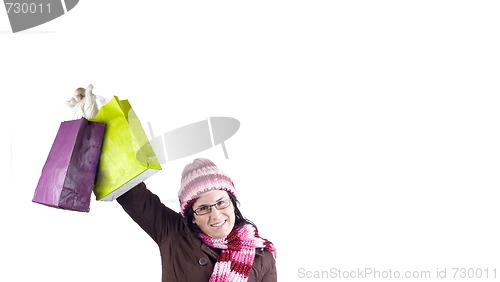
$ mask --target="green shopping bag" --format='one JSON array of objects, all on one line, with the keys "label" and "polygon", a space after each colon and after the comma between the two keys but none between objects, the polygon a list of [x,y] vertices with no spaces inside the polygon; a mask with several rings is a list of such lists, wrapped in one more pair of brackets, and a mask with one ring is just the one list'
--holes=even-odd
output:
[{"label": "green shopping bag", "polygon": [[97,200],[112,201],[134,187],[160,170],[161,166],[138,118],[131,106],[128,100],[120,100],[115,95],[111,100],[100,108],[98,113],[92,121],[106,123],[106,129],[103,142],[96,182],[93,190]]}]

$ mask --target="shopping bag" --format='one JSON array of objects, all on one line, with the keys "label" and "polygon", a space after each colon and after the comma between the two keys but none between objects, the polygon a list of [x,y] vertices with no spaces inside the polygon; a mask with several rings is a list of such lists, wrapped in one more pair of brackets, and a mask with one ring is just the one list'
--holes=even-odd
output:
[{"label": "shopping bag", "polygon": [[32,200],[33,202],[61,209],[88,212],[93,191],[105,128],[105,123],[91,122],[84,118],[79,118],[81,119],[62,122],[56,136],[44,166]]},{"label": "shopping bag", "polygon": [[161,166],[147,137],[139,119],[130,104],[128,100],[120,100],[115,95],[111,100],[100,108],[96,116],[90,120],[94,121],[106,123],[106,127],[95,186],[93,190],[97,200],[108,201],[112,201],[134,187],[160,170]]}]

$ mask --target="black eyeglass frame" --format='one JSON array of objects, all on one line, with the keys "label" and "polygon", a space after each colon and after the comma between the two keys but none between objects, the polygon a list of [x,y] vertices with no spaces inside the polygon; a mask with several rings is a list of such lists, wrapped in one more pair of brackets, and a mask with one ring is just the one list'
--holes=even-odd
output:
[{"label": "black eyeglass frame", "polygon": [[[214,207],[218,210],[222,210],[227,208],[232,204],[232,200],[230,199],[224,199],[218,201],[214,204],[210,205],[204,205],[193,210],[193,213],[198,216],[209,214],[212,212],[212,207]],[[228,205],[224,207],[220,208],[217,206],[221,203],[219,202],[228,202]],[[205,213],[200,214],[198,213],[201,208],[208,208],[208,211]]]}]

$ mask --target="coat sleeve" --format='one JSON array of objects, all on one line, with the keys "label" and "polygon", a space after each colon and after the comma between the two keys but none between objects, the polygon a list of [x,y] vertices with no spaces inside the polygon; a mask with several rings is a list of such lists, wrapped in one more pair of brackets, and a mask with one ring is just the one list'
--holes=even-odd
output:
[{"label": "coat sleeve", "polygon": [[175,232],[178,232],[185,227],[182,216],[176,212],[162,204],[158,196],[147,189],[146,185],[142,182],[121,196],[117,198],[117,201],[133,220],[158,244],[167,236]]}]

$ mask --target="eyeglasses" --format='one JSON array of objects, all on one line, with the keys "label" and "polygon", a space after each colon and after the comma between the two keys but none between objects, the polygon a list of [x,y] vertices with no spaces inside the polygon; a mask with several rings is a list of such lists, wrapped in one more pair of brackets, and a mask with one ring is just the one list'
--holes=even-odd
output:
[{"label": "eyeglasses", "polygon": [[212,207],[214,207],[218,210],[221,210],[226,208],[230,206],[231,204],[231,200],[229,199],[223,199],[225,200],[220,200],[215,203],[216,204],[208,205],[203,205],[194,210],[194,213],[199,216],[211,213],[212,209]]}]

